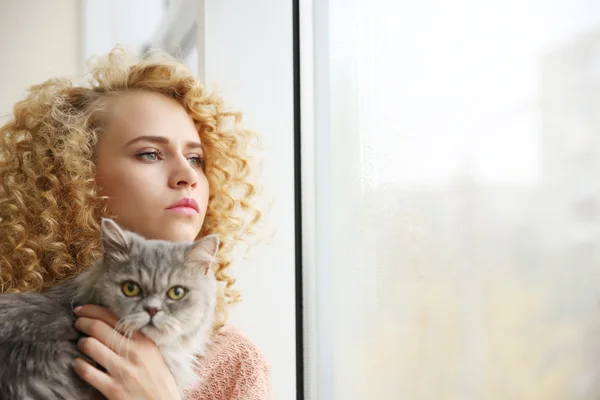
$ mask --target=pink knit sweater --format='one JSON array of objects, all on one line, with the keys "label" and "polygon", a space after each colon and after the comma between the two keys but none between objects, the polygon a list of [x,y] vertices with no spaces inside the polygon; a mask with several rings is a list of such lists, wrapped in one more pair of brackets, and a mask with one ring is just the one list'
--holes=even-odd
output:
[{"label": "pink knit sweater", "polygon": [[187,397],[188,400],[266,400],[270,398],[270,379],[268,366],[262,354],[254,344],[245,336],[234,328],[225,326],[213,335],[210,346],[204,357],[199,362],[198,375],[202,378],[199,387],[190,392]]}]

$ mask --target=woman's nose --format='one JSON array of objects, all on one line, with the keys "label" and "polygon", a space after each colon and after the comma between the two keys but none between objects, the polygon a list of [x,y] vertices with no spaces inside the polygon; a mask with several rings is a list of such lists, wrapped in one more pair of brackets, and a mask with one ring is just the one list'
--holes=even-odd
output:
[{"label": "woman's nose", "polygon": [[173,167],[170,179],[170,186],[174,188],[190,187],[194,188],[196,186],[198,177],[198,172],[190,165],[188,160],[184,156],[182,161],[178,159]]}]

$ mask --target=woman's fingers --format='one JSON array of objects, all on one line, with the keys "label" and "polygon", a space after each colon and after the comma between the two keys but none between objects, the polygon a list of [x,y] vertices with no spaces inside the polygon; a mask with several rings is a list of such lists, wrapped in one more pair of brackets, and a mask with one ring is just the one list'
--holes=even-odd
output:
[{"label": "woman's fingers", "polygon": [[[117,327],[119,320],[108,308],[96,305],[90,304],[78,307],[74,310],[76,317],[82,317],[94,319],[102,321],[112,328]],[[130,332],[126,335],[131,338],[138,339],[145,338],[145,336],[139,332]]]},{"label": "woman's fingers", "polygon": [[84,317],[93,319],[97,319],[103,321],[112,328],[116,326],[118,319],[110,310],[105,307],[90,304],[75,308],[74,312],[77,317]]},{"label": "woman's fingers", "polygon": [[[122,335],[105,322],[101,320],[84,317],[79,317],[74,324],[75,328],[93,338],[102,345],[113,351],[115,353],[127,358],[128,355],[131,349],[130,348],[133,344],[130,338],[128,338]],[[91,357],[101,364],[102,360]]]},{"label": "woman's fingers", "polygon": [[93,337],[85,337],[78,341],[77,345],[81,352],[89,357],[101,365],[112,375],[123,369],[122,359],[112,350],[95,338]]},{"label": "woman's fingers", "polygon": [[94,387],[103,394],[106,398],[116,398],[115,395],[116,388],[114,381],[110,376],[94,367],[81,358],[76,358],[73,362],[74,371],[78,374],[79,377]]}]

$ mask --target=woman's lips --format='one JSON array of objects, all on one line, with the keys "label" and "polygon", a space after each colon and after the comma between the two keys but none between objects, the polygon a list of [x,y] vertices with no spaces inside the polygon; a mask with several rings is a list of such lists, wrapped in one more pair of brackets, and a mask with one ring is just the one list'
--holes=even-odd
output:
[{"label": "woman's lips", "polygon": [[177,213],[188,215],[194,215],[199,213],[199,208],[198,204],[194,199],[190,198],[184,198],[180,200],[167,207],[167,210]]},{"label": "woman's lips", "polygon": [[197,215],[198,213],[196,210],[190,207],[180,207],[182,206],[178,207],[168,208],[169,211],[182,214],[191,215]]}]

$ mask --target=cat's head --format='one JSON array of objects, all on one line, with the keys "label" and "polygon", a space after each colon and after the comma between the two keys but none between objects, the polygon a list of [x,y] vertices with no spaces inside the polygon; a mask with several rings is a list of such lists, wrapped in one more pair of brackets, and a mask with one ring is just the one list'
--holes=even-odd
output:
[{"label": "cat's head", "polygon": [[103,257],[94,287],[101,302],[112,310],[120,320],[117,328],[123,332],[131,332],[139,330],[158,344],[170,342],[192,335],[202,328],[212,327],[217,295],[217,283],[210,265],[215,259],[219,244],[217,235],[210,235],[191,243],[176,243],[158,240],[147,240],[131,232],[122,229],[110,219],[103,219],[101,234],[103,249]]}]

